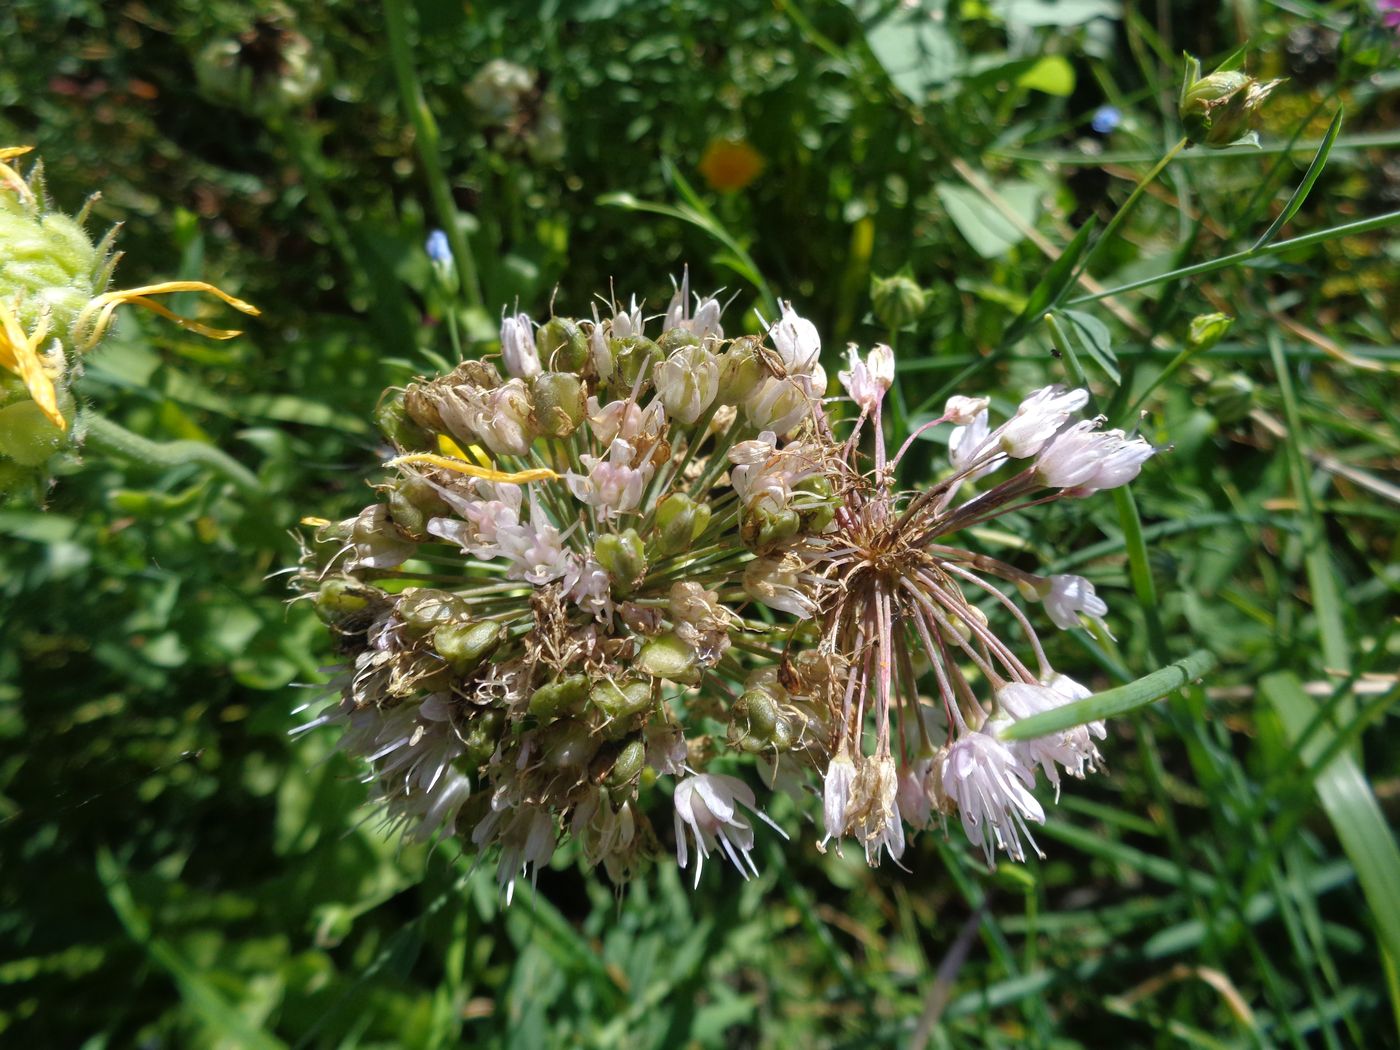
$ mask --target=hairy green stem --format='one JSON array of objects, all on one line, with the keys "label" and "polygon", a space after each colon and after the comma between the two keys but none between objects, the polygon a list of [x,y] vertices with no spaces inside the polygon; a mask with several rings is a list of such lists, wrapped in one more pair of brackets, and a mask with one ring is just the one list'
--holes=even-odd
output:
[{"label": "hairy green stem", "polygon": [[241,464],[215,446],[192,440],[179,440],[168,442],[156,442],[132,432],[105,417],[85,412],[81,418],[87,447],[163,470],[191,463],[197,463],[219,474],[247,493],[261,493],[262,487],[256,476]]}]

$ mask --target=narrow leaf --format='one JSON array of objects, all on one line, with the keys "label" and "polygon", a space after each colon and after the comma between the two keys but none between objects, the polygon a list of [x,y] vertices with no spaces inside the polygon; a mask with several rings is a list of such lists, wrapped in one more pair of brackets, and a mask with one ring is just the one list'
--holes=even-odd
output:
[{"label": "narrow leaf", "polygon": [[1320,146],[1302,180],[1280,214],[1253,246],[1251,250],[1258,250],[1273,240],[1286,224],[1297,212],[1306,200],[1313,186],[1322,172],[1341,129],[1344,109],[1339,107]]},{"label": "narrow leaf", "polygon": [[1092,217],[1080,230],[1032,290],[1025,306],[1009,327],[1002,343],[1003,347],[1010,347],[1020,340],[1033,324],[1040,322],[1047,310],[1058,304],[1072,284],[1078,263],[1088,247],[1097,223]]}]

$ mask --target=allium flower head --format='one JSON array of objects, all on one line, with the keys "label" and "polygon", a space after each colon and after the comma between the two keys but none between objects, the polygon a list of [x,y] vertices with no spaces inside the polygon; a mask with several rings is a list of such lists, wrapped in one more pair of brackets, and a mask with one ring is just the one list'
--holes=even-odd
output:
[{"label": "allium flower head", "polygon": [[365,761],[389,825],[421,840],[455,837],[498,856],[498,878],[507,895],[571,837],[582,863],[624,880],[671,844],[682,867],[720,853],[747,876],[765,808],[745,767],[756,762],[769,787],[820,783],[821,848],[853,838],[869,863],[909,861],[909,835],[956,814],[990,861],[998,849],[1019,860],[1044,812],[1032,791],[1039,770],[1053,787],[1098,767],[1101,723],[1009,745],[999,728],[1076,699],[1085,691],[1051,667],[1016,593],[1041,599],[1052,623],[1067,627],[1108,612],[1086,580],[1040,576],[963,546],[959,536],[1003,513],[1104,488],[1140,468],[1147,444],[1076,417],[1089,393],[1049,386],[1026,397],[1009,419],[993,422],[987,397],[956,395],[925,428],[949,427],[949,468],[933,486],[910,492],[895,481],[917,432],[890,451],[882,403],[896,364],[887,348],[851,353],[841,378],[853,403],[830,408],[817,329],[789,303],[763,334],[724,338],[718,298],[693,296],[683,276],[657,330],[636,300],[607,304],[590,319],[507,317],[501,329],[505,376],[489,361],[466,361],[447,375],[417,380],[390,400],[384,429],[396,446],[376,501],[356,516],[321,528],[307,550],[298,585],[336,636],[344,661],[335,699],[309,723],[342,726],[341,748]]}]

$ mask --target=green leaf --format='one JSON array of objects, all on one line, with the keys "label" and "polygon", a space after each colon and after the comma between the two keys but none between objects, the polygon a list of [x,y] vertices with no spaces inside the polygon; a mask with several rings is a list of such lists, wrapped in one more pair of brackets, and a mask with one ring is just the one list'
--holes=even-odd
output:
[{"label": "green leaf", "polygon": [[1098,18],[1121,20],[1123,15],[1122,4],[1113,0],[999,0],[992,5],[992,10],[1009,25],[1037,27],[1056,27],[1065,28],[1079,26]]},{"label": "green leaf", "polygon": [[1067,97],[1073,93],[1076,81],[1073,68],[1067,59],[1059,55],[1048,55],[1041,58],[1017,78],[1017,84],[1021,87],[1040,91],[1047,94],[1059,97]]},{"label": "green leaf", "polygon": [[1253,246],[1251,250],[1258,250],[1270,242],[1294,216],[1306,200],[1313,186],[1325,167],[1329,155],[1341,130],[1344,108],[1339,107],[1320,146],[1302,180],[1280,214]]},{"label": "green leaf", "polygon": [[[1353,867],[1372,912],[1381,946],[1392,959],[1400,959],[1400,912],[1395,903],[1400,900],[1400,849],[1367,779],[1349,753],[1340,752],[1322,770],[1313,763],[1328,750],[1336,731],[1331,725],[1318,725],[1302,749],[1308,778],[1312,779],[1320,800]],[[1262,678],[1258,689],[1276,711],[1290,739],[1297,740],[1314,722],[1317,704],[1303,689],[1299,679],[1290,672],[1276,672]]]},{"label": "green leaf", "polygon": [[1068,323],[1068,330],[1078,340],[1090,357],[1117,386],[1122,384],[1116,356],[1112,349],[1110,332],[1105,324],[1093,315],[1079,311],[1065,310],[1061,313]]},{"label": "green leaf", "polygon": [[1022,225],[1015,224],[982,194],[970,188],[952,183],[938,183],[936,190],[950,218],[975,251],[984,258],[997,258],[1024,239],[1023,226],[1033,226],[1039,212],[1040,188],[1027,182],[1007,182],[996,187],[996,194],[1014,214],[1022,220]]},{"label": "green leaf", "polygon": [[960,54],[958,46],[947,29],[924,14],[897,9],[895,13],[881,21],[867,31],[867,44],[896,87],[914,102],[920,104],[926,101],[930,88],[946,83],[954,78],[960,68]]},{"label": "green leaf", "polygon": [[1216,657],[1207,650],[1199,650],[1139,679],[1049,711],[1017,721],[1000,733],[1001,738],[1008,740],[1028,740],[1103,719],[1118,716],[1158,700],[1198,679],[1216,665]]},{"label": "green leaf", "polygon": [[1025,305],[1008,329],[1002,341],[1002,347],[1011,347],[1022,338],[1034,323],[1039,323],[1046,311],[1059,303],[1072,285],[1078,264],[1088,247],[1098,221],[1090,218],[1034,287]]}]

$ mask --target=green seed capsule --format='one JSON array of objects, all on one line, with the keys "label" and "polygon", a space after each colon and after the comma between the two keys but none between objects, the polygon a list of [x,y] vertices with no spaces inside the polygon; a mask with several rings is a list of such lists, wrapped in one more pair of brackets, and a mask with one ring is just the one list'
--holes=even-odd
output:
[{"label": "green seed capsule", "polygon": [[374,411],[374,420],[384,437],[397,448],[406,451],[434,450],[433,437],[411,417],[405,403],[405,392],[400,392],[382,401]]},{"label": "green seed capsule", "polygon": [[573,320],[562,318],[553,318],[540,328],[537,337],[537,348],[542,366],[549,371],[578,373],[589,359],[589,347],[587,337]]},{"label": "green seed capsule", "polygon": [[620,719],[643,712],[651,706],[651,687],[648,681],[633,680],[618,684],[608,681],[601,682],[594,685],[590,692],[590,702],[610,719]]},{"label": "green seed capsule", "polygon": [[668,330],[662,334],[656,344],[663,353],[668,356],[676,350],[688,346],[700,346],[700,338],[687,329],[677,327]]},{"label": "green seed capsule", "polygon": [[645,745],[643,740],[634,738],[627,743],[617,757],[605,780],[606,784],[611,787],[622,787],[636,780],[640,775],[645,764]]},{"label": "green seed capsule", "polygon": [[578,375],[566,372],[543,372],[531,379],[531,393],[534,406],[534,421],[537,428],[543,435],[553,437],[567,437],[575,431],[585,418],[586,406],[586,391]]},{"label": "green seed capsule", "polygon": [[563,713],[576,713],[580,711],[589,694],[589,681],[582,673],[561,678],[540,687],[532,694],[528,705],[530,713],[542,719],[556,717]]},{"label": "green seed capsule", "polygon": [[469,605],[466,600],[450,592],[429,588],[421,588],[407,592],[400,597],[396,610],[399,617],[411,628],[425,630],[467,619],[469,615]]},{"label": "green seed capsule", "polygon": [[712,514],[708,504],[698,503],[683,493],[672,493],[662,500],[657,509],[656,522],[657,530],[653,538],[653,547],[658,557],[667,557],[686,551],[703,534],[709,523]]},{"label": "green seed capsule", "polygon": [[636,530],[629,528],[621,534],[605,534],[597,539],[594,546],[594,557],[609,575],[614,593],[621,595],[629,594],[644,578],[647,570],[645,546]]},{"label": "green seed capsule", "polygon": [[453,623],[436,628],[433,633],[433,647],[459,675],[472,671],[496,650],[505,637],[506,631],[502,625],[488,620],[474,623]]},{"label": "green seed capsule", "polygon": [[654,342],[642,336],[630,336],[611,340],[610,346],[614,362],[615,376],[622,386],[630,388],[644,369],[649,373],[652,366],[664,357],[663,350]]},{"label": "green seed capsule", "polygon": [[871,292],[872,304],[876,318],[888,329],[896,332],[917,321],[923,314],[927,305],[927,292],[909,276],[896,275],[886,278],[876,278],[872,280]]},{"label": "green seed capsule", "polygon": [[329,626],[339,626],[370,608],[380,592],[356,581],[345,577],[332,577],[322,583],[313,600],[313,606],[319,618]]},{"label": "green seed capsule", "polygon": [[562,719],[555,722],[540,734],[540,752],[544,762],[557,769],[577,769],[586,765],[601,745],[601,741],[593,734],[585,723],[571,719]]},{"label": "green seed capsule", "polygon": [[643,673],[683,684],[696,684],[701,677],[694,652],[691,647],[674,634],[669,632],[647,640],[638,654],[636,665]]}]

